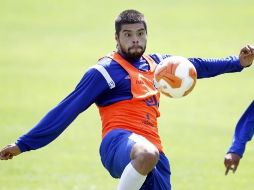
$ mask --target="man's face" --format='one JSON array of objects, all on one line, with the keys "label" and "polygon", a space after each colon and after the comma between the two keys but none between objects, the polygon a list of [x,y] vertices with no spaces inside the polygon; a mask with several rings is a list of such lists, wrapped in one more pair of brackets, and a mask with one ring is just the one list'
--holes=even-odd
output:
[{"label": "man's face", "polygon": [[116,34],[115,38],[117,42],[117,44],[118,52],[124,55],[127,59],[131,60],[136,59],[141,57],[145,51],[146,47],[147,39],[147,34],[143,23],[137,23],[135,24],[123,24],[120,31],[118,37]]}]

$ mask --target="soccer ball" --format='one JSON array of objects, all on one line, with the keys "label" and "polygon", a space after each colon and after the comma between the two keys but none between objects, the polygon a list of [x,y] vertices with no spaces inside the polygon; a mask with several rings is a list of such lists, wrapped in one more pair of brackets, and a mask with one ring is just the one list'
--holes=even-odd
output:
[{"label": "soccer ball", "polygon": [[175,98],[179,98],[185,96],[191,92],[196,84],[197,74],[196,70],[192,63],[186,58],[179,56],[172,56],[165,59],[158,64],[155,70],[154,79],[155,86],[158,90],[164,94],[169,97]]}]

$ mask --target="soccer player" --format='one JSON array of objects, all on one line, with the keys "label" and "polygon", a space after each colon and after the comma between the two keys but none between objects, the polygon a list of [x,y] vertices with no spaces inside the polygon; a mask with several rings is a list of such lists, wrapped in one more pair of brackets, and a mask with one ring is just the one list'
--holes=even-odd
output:
[{"label": "soccer player", "polygon": [[[101,58],[96,65],[88,69],[74,91],[70,94],[44,117],[38,124],[27,133],[22,136],[13,144],[7,146],[0,151],[0,159],[7,160],[24,152],[41,148],[57,138],[77,116],[88,108],[91,104],[95,103],[98,107],[102,123],[102,141],[100,147],[100,154],[102,163],[113,178],[120,178],[117,190],[171,190],[170,177],[170,167],[168,159],[164,153],[157,126],[157,119],[160,115],[159,109],[159,101],[160,95],[153,83],[153,76],[156,65],[161,61],[170,55],[155,54],[145,55],[147,39],[147,25],[143,14],[135,10],[125,10],[119,14],[115,21],[115,38],[117,46],[116,50]],[[203,78],[212,77],[223,73],[238,72],[242,71],[244,67],[250,66],[254,58],[254,50],[253,46],[246,46],[240,52],[240,56],[232,56],[221,59],[211,59],[189,58],[197,70],[198,78]]]},{"label": "soccer player", "polygon": [[226,168],[225,174],[226,176],[231,169],[234,173],[236,171],[240,161],[244,153],[245,149],[246,143],[251,140],[254,134],[254,101],[252,101],[252,102],[247,109],[243,114],[238,122],[236,126],[235,131],[233,138],[233,141],[226,155],[225,154],[224,164]]}]

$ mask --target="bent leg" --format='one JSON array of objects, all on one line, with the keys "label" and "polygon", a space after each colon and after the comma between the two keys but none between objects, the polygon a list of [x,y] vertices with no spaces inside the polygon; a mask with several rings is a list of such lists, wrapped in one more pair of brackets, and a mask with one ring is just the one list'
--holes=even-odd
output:
[{"label": "bent leg", "polygon": [[147,174],[154,168],[158,161],[159,157],[159,152],[157,148],[143,137],[139,135],[133,134],[128,138],[134,141],[135,143],[132,148],[131,151],[130,155],[131,161],[125,168],[121,176],[118,187],[118,190],[136,190],[140,189],[146,179]]},{"label": "bent leg", "polygon": [[[116,178],[120,178],[118,189],[121,190],[127,189],[130,190],[134,190],[143,189],[152,190],[150,184],[159,184],[155,182],[158,180],[160,183],[160,173],[154,172],[158,164],[159,166],[161,160],[157,163],[159,159],[159,153],[156,147],[148,141],[143,137],[125,130],[118,129],[110,132],[106,135],[102,141],[100,149],[101,160],[104,166],[109,172],[112,177]],[[166,178],[166,185],[164,185],[162,181],[162,187],[169,187],[170,183],[169,178],[168,168],[166,168],[167,173]],[[149,172],[148,178],[146,177]],[[166,188],[160,188],[163,190]]]}]

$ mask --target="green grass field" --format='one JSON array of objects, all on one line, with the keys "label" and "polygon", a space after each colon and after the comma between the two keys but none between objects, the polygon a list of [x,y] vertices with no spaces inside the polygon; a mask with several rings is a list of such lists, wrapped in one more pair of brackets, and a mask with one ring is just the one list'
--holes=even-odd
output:
[{"label": "green grass field", "polygon": [[[144,13],[148,22],[148,42],[147,53],[157,52],[192,57],[225,57],[229,55],[238,55],[239,51],[245,44],[250,43],[254,44],[254,35],[253,15],[254,1],[248,0],[242,1],[238,0],[212,1],[205,0],[191,1],[150,1],[140,0],[118,1],[110,0],[106,1],[58,0],[50,1],[34,0],[0,0],[0,135],[0,147],[13,142],[32,127],[52,108],[74,89],[88,67],[92,66],[101,57],[115,49],[114,32],[114,20],[120,11],[129,8],[137,9]],[[170,159],[172,174],[171,182],[174,190],[252,190],[254,174],[254,142],[249,143],[237,173],[224,177],[224,155],[230,145],[235,125],[240,116],[254,97],[254,70],[253,66],[240,73],[222,75],[214,78],[199,80],[193,92],[187,97],[180,99],[170,99],[163,96],[160,104],[161,108],[161,115],[159,119],[160,133],[163,141],[165,152]],[[100,162],[98,150],[101,138],[100,120],[97,109],[94,105],[76,119],[59,138],[46,147],[39,150],[22,154],[11,161],[0,161],[0,190],[114,190],[118,181],[110,177]]]}]

